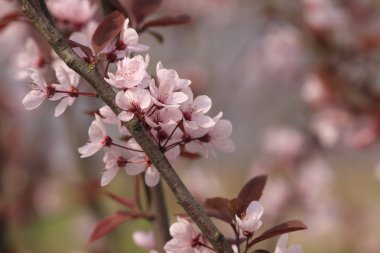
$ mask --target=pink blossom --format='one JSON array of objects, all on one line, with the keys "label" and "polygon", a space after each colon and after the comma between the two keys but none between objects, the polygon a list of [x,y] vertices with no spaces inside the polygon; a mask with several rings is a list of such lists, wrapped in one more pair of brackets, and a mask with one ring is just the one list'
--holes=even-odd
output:
[{"label": "pink blossom", "polygon": [[77,87],[79,83],[79,80],[80,76],[76,72],[72,70],[67,68],[63,68],[59,66],[55,68],[56,75],[59,82],[59,84],[55,84],[55,86],[57,90],[57,92],[62,91],[67,92],[62,94],[66,96],[64,96],[58,105],[55,110],[55,117],[59,116],[65,111],[67,107],[72,105],[74,102],[77,95],[78,90]]},{"label": "pink blossom", "polygon": [[149,48],[148,46],[138,43],[138,38],[139,40],[138,34],[135,29],[131,28],[128,27],[129,23],[129,19],[127,18],[124,23],[124,26],[122,31],[120,35],[120,41],[118,41],[116,45],[120,48],[120,49],[125,48],[125,53],[126,57],[130,52],[144,52],[148,50]]},{"label": "pink blossom", "polygon": [[174,92],[174,86],[172,82],[164,82],[160,83],[159,87],[156,86],[155,83],[154,79],[152,79],[149,86],[153,101],[156,105],[166,107],[177,107],[181,106],[179,104],[184,102],[187,100],[187,96],[185,93],[181,92]]},{"label": "pink blossom", "polygon": [[[88,22],[86,26],[82,28],[80,32],[76,32],[72,33],[69,39],[77,43],[92,49],[92,42],[91,44],[92,37],[95,31],[98,26],[98,23],[92,20]],[[76,47],[72,49],[77,53],[77,54],[83,58],[84,58],[88,56],[79,48]]]},{"label": "pink blossom", "polygon": [[121,91],[117,94],[115,99],[117,104],[120,108],[125,110],[119,114],[118,118],[123,121],[129,121],[133,118],[135,114],[141,116],[150,105],[151,101],[151,97],[148,91],[144,89],[137,88],[133,88],[126,91]]},{"label": "pink blossom", "polygon": [[145,155],[141,156],[135,156],[134,159],[131,159],[131,163],[128,163],[128,164],[125,168],[127,174],[133,176],[137,175],[145,171],[144,178],[146,185],[150,187],[153,187],[158,184],[158,183],[160,179],[160,175],[158,171],[155,166],[151,163]]},{"label": "pink blossom", "polygon": [[81,158],[89,157],[90,156],[94,154],[98,151],[103,147],[106,146],[110,146],[112,143],[112,139],[107,135],[106,130],[100,118],[100,116],[96,115],[95,114],[95,119],[92,123],[90,127],[88,132],[89,136],[90,139],[88,143],[78,149],[79,153],[81,154]]},{"label": "pink blossom", "polygon": [[176,222],[170,226],[170,233],[173,238],[164,245],[164,250],[169,253],[196,253],[201,252],[199,243],[201,242],[200,234],[196,231],[190,222],[183,218],[178,217]]},{"label": "pink blossom", "polygon": [[204,153],[206,157],[210,151],[215,157],[216,155],[215,151],[217,150],[228,153],[234,151],[235,147],[234,143],[229,138],[232,132],[232,123],[228,120],[220,119],[223,113],[219,113],[218,115],[213,118],[215,124],[212,128],[208,129],[200,128],[193,131],[189,131],[188,133],[192,138],[197,140],[191,142],[186,145],[186,150],[193,153]]},{"label": "pink blossom", "polygon": [[[108,149],[103,158],[103,162],[105,163],[105,170],[102,175],[101,182],[101,186],[105,186],[105,185],[109,184],[116,175],[118,172],[120,168],[126,168],[127,164],[129,164],[132,160],[134,156],[133,157],[133,152],[129,152],[128,150],[120,148],[115,147],[111,147],[113,148]],[[129,148],[130,144],[129,146],[127,142],[126,147]]]},{"label": "pink blossom", "polygon": [[188,97],[187,101],[183,103],[180,107],[181,111],[182,111],[184,123],[185,127],[193,129],[197,129],[199,126],[205,128],[209,128],[214,126],[215,122],[208,116],[204,114],[210,110],[212,103],[211,99],[205,95],[198,96],[194,101],[192,91],[186,88],[185,93]]},{"label": "pink blossom", "polygon": [[30,74],[30,78],[31,78],[33,83],[31,85],[32,90],[25,96],[22,102],[26,109],[28,110],[32,110],[36,108],[41,105],[46,98],[50,100],[57,100],[61,98],[63,94],[56,93],[56,89],[54,84],[47,84],[45,79],[44,78],[37,70],[33,69],[29,69]]},{"label": "pink blossom", "polygon": [[155,112],[148,116],[150,117],[145,117],[147,124],[153,128],[164,127],[166,127],[177,124],[182,118],[182,114],[181,111],[176,108],[169,108],[165,107],[161,109],[154,111]]},{"label": "pink blossom", "polygon": [[256,201],[252,201],[248,206],[245,212],[240,219],[239,215],[235,215],[236,224],[242,229],[244,234],[247,236],[249,236],[260,228],[262,224],[262,222],[260,219],[263,214],[264,210],[263,207],[260,202]]},{"label": "pink blossom", "polygon": [[106,81],[113,86],[120,89],[124,89],[131,88],[135,87],[143,82],[143,80],[148,78],[148,74],[146,73],[146,69],[148,65],[149,61],[149,55],[146,55],[145,62],[142,56],[138,55],[132,58],[125,57],[123,60],[116,62],[117,70],[115,74],[108,72],[109,78],[105,78]]},{"label": "pink blossom", "polygon": [[86,23],[94,14],[97,8],[97,5],[90,5],[90,0],[50,0],[46,3],[51,13],[59,20],[63,22],[70,22],[76,25],[80,25]]},{"label": "pink blossom", "polygon": [[142,231],[135,231],[134,233],[133,231],[132,237],[134,241],[136,244],[137,245],[145,249],[150,250],[155,250],[156,246],[155,238],[154,233],[153,231],[146,231],[148,232]]},{"label": "pink blossom", "polygon": [[111,109],[109,106],[104,106],[99,109],[99,113],[102,117],[102,119],[101,119],[104,123],[109,124],[118,125],[119,132],[125,135],[130,135],[129,131],[127,129],[123,124],[123,123]]},{"label": "pink blossom", "polygon": [[288,247],[287,246],[288,238],[288,234],[284,234],[280,236],[277,242],[276,247],[274,253],[302,253],[302,250],[300,246],[299,245],[295,245]]},{"label": "pink blossom", "polygon": [[37,69],[41,69],[45,64],[45,60],[39,49],[37,44],[33,38],[30,37],[26,40],[25,44],[24,49],[16,55],[15,60],[15,66],[17,70],[16,74],[16,78],[21,79],[22,79],[28,76],[29,74],[27,70],[30,68]]}]

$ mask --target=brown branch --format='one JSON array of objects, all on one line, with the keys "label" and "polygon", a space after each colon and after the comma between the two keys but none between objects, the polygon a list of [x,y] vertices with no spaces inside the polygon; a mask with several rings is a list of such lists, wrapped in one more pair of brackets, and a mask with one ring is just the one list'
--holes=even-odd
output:
[{"label": "brown branch", "polygon": [[[196,202],[164,155],[158,148],[146,133],[143,127],[138,120],[135,118],[130,121],[125,123],[125,125],[152,162],[159,171],[161,176],[166,182],[175,196],[178,202],[186,211],[203,233],[217,251],[223,253],[234,253],[229,243],[221,233],[211,221],[199,204]],[[67,42],[60,33],[56,30],[52,24],[31,2],[31,0],[18,0],[26,16],[28,16],[36,28],[50,44],[54,50],[64,61],[69,67],[80,74],[96,91],[101,99],[113,110],[115,114],[119,114],[122,110],[115,104],[115,93],[109,85],[98,72],[95,66],[87,63],[78,56],[70,47]]]}]

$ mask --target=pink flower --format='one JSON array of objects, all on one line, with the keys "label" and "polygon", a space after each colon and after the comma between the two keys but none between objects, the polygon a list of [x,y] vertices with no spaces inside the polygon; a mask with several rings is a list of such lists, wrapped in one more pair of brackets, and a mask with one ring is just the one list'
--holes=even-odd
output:
[{"label": "pink flower", "polygon": [[139,40],[138,34],[135,29],[131,28],[128,28],[129,23],[129,19],[127,18],[124,23],[124,26],[122,31],[120,35],[120,39],[116,44],[117,47],[121,49],[125,48],[125,54],[127,57],[130,52],[144,52],[148,50],[149,48],[148,46],[138,43],[138,38]]},{"label": "pink flower", "polygon": [[177,92],[175,91],[186,87],[190,84],[190,80],[179,79],[177,73],[173,70],[163,69],[160,61],[157,65],[157,75],[159,82],[158,88],[155,84],[154,78],[152,79],[149,86],[153,101],[156,105],[166,107],[179,107],[179,104],[185,102],[188,97],[185,93],[181,92]]},{"label": "pink flower", "polygon": [[200,234],[194,228],[190,222],[183,218],[178,217],[177,222],[171,225],[170,229],[170,233],[173,238],[164,245],[164,250],[169,253],[197,253],[202,251],[199,251],[201,239]]},{"label": "pink flower", "polygon": [[37,69],[41,69],[45,64],[45,60],[40,51],[35,41],[35,40],[30,37],[26,40],[24,49],[19,53],[16,55],[15,60],[15,66],[17,70],[16,77],[16,78],[21,79],[25,78],[29,75],[28,70],[30,68]]},{"label": "pink flower", "polygon": [[188,134],[194,139],[197,139],[191,142],[186,145],[186,150],[192,153],[204,153],[206,157],[210,151],[216,157],[216,150],[228,153],[235,151],[235,146],[233,142],[229,138],[232,132],[232,125],[230,121],[221,119],[222,113],[220,113],[212,119],[216,123],[212,128],[208,129],[199,128],[193,131],[188,130]]},{"label": "pink flower", "polygon": [[90,139],[88,143],[78,149],[79,153],[81,154],[81,158],[89,157],[90,156],[94,154],[98,151],[103,147],[105,146],[109,146],[112,144],[112,140],[107,134],[104,126],[102,122],[101,121],[100,116],[96,115],[95,114],[95,119],[90,126],[88,134]]},{"label": "pink flower", "polygon": [[262,224],[262,222],[260,219],[264,211],[263,207],[260,202],[256,201],[252,201],[247,208],[245,212],[240,219],[239,215],[235,215],[235,220],[238,227],[242,229],[243,233],[247,236],[251,236],[254,232],[258,230]]},{"label": "pink flower", "polygon": [[144,80],[148,78],[148,74],[146,73],[146,69],[148,65],[149,61],[149,55],[146,55],[145,62],[142,56],[139,55],[132,58],[125,57],[122,61],[116,62],[117,70],[115,74],[108,72],[109,78],[105,78],[106,81],[113,86],[120,89],[126,89],[135,87],[141,84]]},{"label": "pink flower", "polygon": [[109,124],[117,125],[118,127],[119,132],[122,134],[127,135],[129,136],[130,134],[128,130],[123,124],[123,123],[111,109],[109,106],[104,106],[99,109],[99,113],[102,117],[102,119],[101,119],[104,123]]},{"label": "pink flower", "polygon": [[205,128],[209,128],[214,126],[215,122],[208,116],[204,114],[210,110],[212,103],[211,99],[207,96],[203,95],[199,96],[194,100],[192,91],[190,89],[186,89],[185,92],[188,97],[187,101],[180,106],[183,116],[184,123],[185,127],[193,129],[197,129],[199,126]]},{"label": "pink flower", "polygon": [[159,110],[157,110],[148,117],[144,117],[147,124],[153,128],[166,127],[177,124],[182,118],[182,113],[176,108],[168,108],[166,107]]},{"label": "pink flower", "polygon": [[118,118],[123,121],[128,121],[133,118],[135,114],[141,116],[150,105],[151,101],[151,97],[149,93],[146,89],[134,88],[125,91],[121,91],[117,94],[115,99],[117,104],[120,108],[125,110],[119,114]]},{"label": "pink flower", "polygon": [[77,87],[79,83],[79,80],[80,76],[74,71],[70,69],[58,66],[58,67],[55,68],[56,76],[60,84],[55,84],[55,85],[57,92],[62,91],[66,92],[62,94],[65,95],[57,106],[55,110],[55,117],[59,116],[65,111],[67,107],[72,105],[74,102],[77,95],[78,90]]},{"label": "pink flower", "polygon": [[274,253],[302,253],[302,250],[300,246],[299,245],[295,245],[288,247],[287,248],[288,234],[284,234],[280,236],[277,242],[276,247]]},{"label": "pink flower", "polygon": [[146,231],[148,232],[142,231],[135,231],[134,233],[133,231],[132,237],[134,241],[136,244],[137,245],[145,249],[150,250],[155,250],[156,246],[155,238],[154,233],[153,231]]},{"label": "pink flower", "polygon": [[50,0],[46,2],[51,13],[59,20],[63,22],[70,22],[74,24],[79,25],[86,23],[94,14],[97,8],[97,5],[90,5],[90,0]]},{"label": "pink flower", "polygon": [[105,169],[106,169],[103,173],[101,179],[101,186],[105,186],[109,184],[116,175],[118,172],[120,168],[124,168],[127,164],[129,159],[130,159],[134,156],[129,152],[120,148],[111,148],[113,149],[108,149],[103,158],[103,162],[106,164]]},{"label": "pink flower", "polygon": [[[92,20],[88,22],[86,26],[82,28],[80,32],[76,32],[72,33],[69,39],[77,43],[92,49],[92,42],[91,44],[92,37],[95,31],[98,26],[98,23]],[[77,54],[83,58],[86,58],[87,56],[80,48],[76,47],[72,49],[77,53]]]},{"label": "pink flower", "polygon": [[37,70],[33,69],[29,69],[30,75],[31,78],[33,83],[31,85],[32,90],[25,96],[22,102],[26,109],[28,110],[32,110],[36,108],[41,105],[46,98],[50,100],[57,100],[61,98],[65,94],[62,94],[56,93],[56,90],[55,85],[51,84],[47,84],[45,79],[44,78]]},{"label": "pink flower", "polygon": [[152,187],[156,186],[158,183],[160,179],[160,175],[158,171],[154,165],[153,167],[153,165],[144,154],[144,155],[135,156],[131,161],[125,168],[127,174],[133,176],[137,175],[145,171],[144,179],[147,186]]},{"label": "pink flower", "polygon": [[191,81],[186,79],[180,79],[176,71],[172,69],[167,69],[163,68],[162,62],[158,62],[156,68],[157,77],[158,77],[160,84],[168,82],[173,84],[174,88],[175,91],[183,89],[187,87],[191,84]]}]

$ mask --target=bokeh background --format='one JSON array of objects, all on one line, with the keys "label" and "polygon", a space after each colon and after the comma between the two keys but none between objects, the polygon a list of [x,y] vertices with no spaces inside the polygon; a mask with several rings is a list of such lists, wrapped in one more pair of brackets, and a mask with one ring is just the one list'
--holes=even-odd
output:
[{"label": "bokeh background", "polygon": [[[302,245],[304,252],[361,253],[380,253],[380,168],[378,139],[380,130],[380,2],[373,0],[271,0],[263,1],[241,0],[165,0],[153,17],[168,14],[186,14],[192,17],[191,24],[154,29],[163,36],[164,42],[160,43],[150,34],[141,34],[141,41],[150,46],[151,74],[157,61],[162,61],[165,67],[176,69],[181,77],[192,79],[192,86],[197,94],[206,94],[213,99],[212,116],[223,110],[224,117],[232,121],[234,128],[232,138],[237,147],[235,152],[197,160],[181,159],[174,165],[190,190],[200,201],[213,196],[234,197],[248,179],[258,174],[269,174],[269,179],[262,200],[265,210],[263,222],[266,229],[284,220],[298,218],[308,225],[309,229],[291,234],[291,242]],[[76,149],[87,141],[87,130],[92,118],[87,114],[101,104],[89,99],[80,99],[59,118],[53,118],[55,105],[46,102],[35,111],[26,111],[21,102],[28,90],[28,80],[16,78],[15,58],[24,49],[26,39],[30,36],[36,39],[41,50],[47,54],[50,49],[26,21],[14,21],[0,31],[0,249],[18,253],[147,252],[133,242],[131,235],[135,230],[149,230],[149,223],[135,221],[127,222],[101,240],[88,244],[91,232],[98,221],[122,208],[105,196],[104,191],[110,191],[122,196],[132,195],[133,179],[122,173],[106,188],[99,187],[100,174],[103,166],[101,153],[88,159],[80,159]],[[0,0],[0,18],[19,9],[16,1]],[[171,221],[175,221],[175,214],[182,212],[171,193],[166,189]],[[269,241],[259,246],[273,251],[275,241]],[[101,6],[96,15],[101,17]]]}]

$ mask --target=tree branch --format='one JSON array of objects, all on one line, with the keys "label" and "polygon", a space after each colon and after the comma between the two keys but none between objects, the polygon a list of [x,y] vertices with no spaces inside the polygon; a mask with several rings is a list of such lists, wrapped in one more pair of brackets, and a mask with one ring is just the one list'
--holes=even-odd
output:
[{"label": "tree branch", "polygon": [[[191,195],[177,174],[164,155],[158,148],[146,133],[143,127],[138,120],[135,118],[130,121],[125,123],[125,125],[152,162],[159,171],[161,176],[166,182],[175,196],[178,202],[185,210],[197,225],[208,240],[217,251],[223,253],[233,253],[231,246],[225,238],[212,222],[201,207]],[[110,86],[98,72],[95,66],[87,63],[78,56],[70,47],[67,42],[51,23],[31,2],[31,0],[18,0],[26,16],[28,16],[36,28],[43,36],[57,53],[69,67],[80,74],[95,89],[99,96],[114,112],[117,116],[122,110],[115,104],[115,93]]]}]

